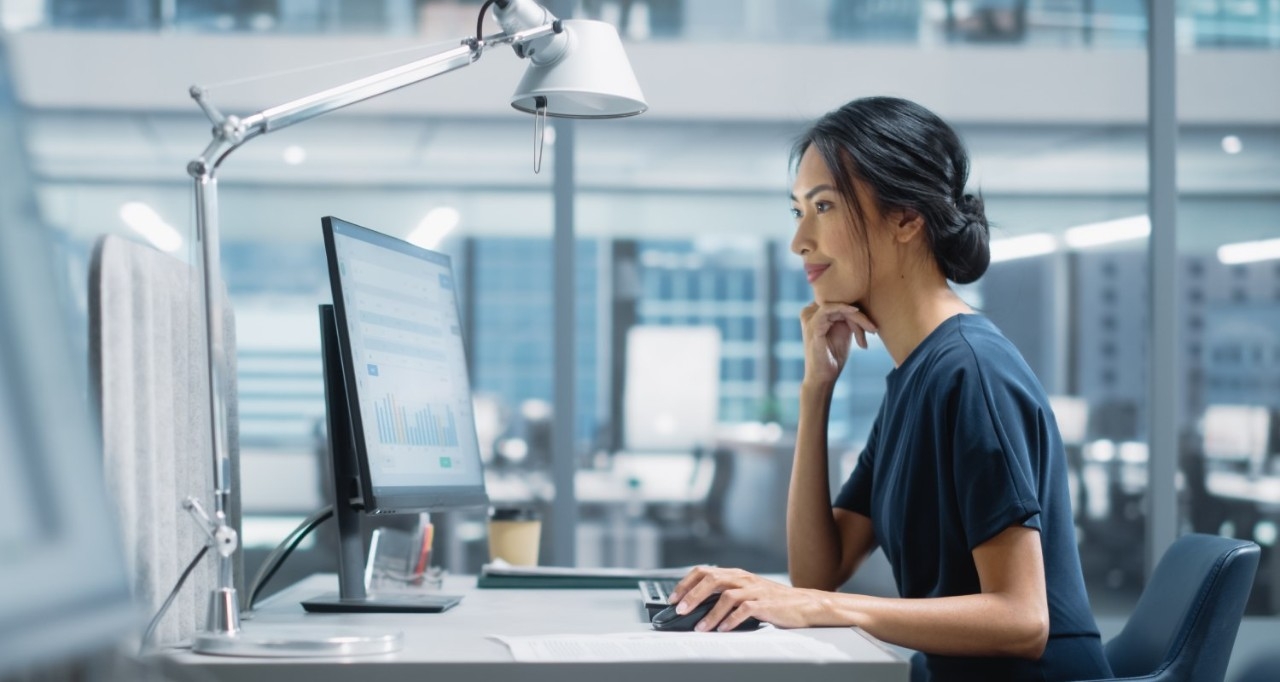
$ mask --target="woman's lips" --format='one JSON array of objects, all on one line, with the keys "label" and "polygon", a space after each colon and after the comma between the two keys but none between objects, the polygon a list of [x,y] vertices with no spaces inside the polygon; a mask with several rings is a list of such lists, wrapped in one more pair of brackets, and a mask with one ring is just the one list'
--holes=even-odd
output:
[{"label": "woman's lips", "polygon": [[812,283],[817,279],[828,269],[829,265],[824,264],[822,265],[805,265],[805,271],[807,276],[808,282]]}]

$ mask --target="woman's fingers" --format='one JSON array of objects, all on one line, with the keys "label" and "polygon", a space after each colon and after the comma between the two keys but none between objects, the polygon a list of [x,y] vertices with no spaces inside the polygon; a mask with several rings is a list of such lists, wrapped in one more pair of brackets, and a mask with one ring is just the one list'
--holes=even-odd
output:
[{"label": "woman's fingers", "polygon": [[705,632],[715,629],[742,600],[741,590],[735,589],[730,589],[723,592],[713,608],[695,625],[695,630]]},{"label": "woman's fingers", "polygon": [[692,589],[696,585],[710,575],[713,570],[707,566],[696,566],[683,578],[681,579],[669,594],[669,599],[670,603],[676,603]]}]

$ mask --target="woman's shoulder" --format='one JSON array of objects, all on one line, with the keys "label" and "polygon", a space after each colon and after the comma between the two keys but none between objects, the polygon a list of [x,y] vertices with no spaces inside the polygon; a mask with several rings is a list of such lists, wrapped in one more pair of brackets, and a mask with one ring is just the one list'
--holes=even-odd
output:
[{"label": "woman's shoulder", "polygon": [[987,317],[976,314],[965,314],[952,319],[942,335],[937,337],[929,350],[926,365],[929,383],[954,386],[958,383],[977,381],[986,384],[1002,382],[1009,379],[1025,380],[1032,372],[1017,349]]}]

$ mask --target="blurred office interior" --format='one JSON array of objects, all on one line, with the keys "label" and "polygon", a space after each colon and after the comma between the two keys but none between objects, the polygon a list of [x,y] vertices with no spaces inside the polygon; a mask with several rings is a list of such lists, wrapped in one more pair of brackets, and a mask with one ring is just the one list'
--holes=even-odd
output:
[{"label": "blurred office interior", "polygon": [[[504,99],[522,66],[508,55],[480,62],[464,77],[448,77],[273,135],[239,151],[222,172],[223,266],[236,316],[246,571],[323,500],[324,410],[316,306],[330,297],[319,219],[329,214],[451,254],[456,268],[489,493],[494,500],[550,508],[556,499],[573,501],[574,529],[545,524],[544,564],[671,566],[704,562],[768,572],[786,571],[784,514],[802,359],[797,315],[811,294],[790,244],[788,153],[806,122],[854,97],[886,93],[918,100],[958,127],[974,158],[970,191],[983,193],[993,228],[993,264],[985,277],[961,292],[1014,340],[1050,394],[1068,447],[1081,556],[1095,613],[1123,618],[1142,589],[1150,461],[1176,462],[1177,529],[1254,539],[1264,551],[1248,614],[1274,634],[1280,607],[1280,11],[1280,0],[1177,0],[1177,352],[1178,404],[1176,453],[1149,451],[1150,332],[1147,14],[1144,0],[573,0],[545,3],[560,15],[603,19],[618,26],[652,110],[634,119],[547,124],[542,172],[534,174],[534,127]],[[106,233],[142,240],[187,262],[197,257],[188,163],[208,141],[207,122],[186,94],[190,84],[206,85],[226,112],[249,112],[440,49],[473,32],[478,0],[0,0],[0,14],[26,149],[0,170],[29,174],[36,191],[36,222],[55,241],[71,324],[85,331],[87,272],[94,241]],[[853,353],[830,413],[832,486],[847,477],[870,426],[892,361],[874,337],[871,350]],[[486,558],[483,512],[442,515],[435,560],[453,572],[474,572]],[[276,585],[336,566],[331,533],[320,533],[284,566]],[[554,371],[556,308],[572,310],[573,371]],[[846,589],[893,594],[888,567],[874,563]],[[555,254],[556,202],[571,202],[573,249]],[[572,410],[573,443],[552,438],[557,402]],[[574,275],[573,297],[556,300],[553,277],[567,267]],[[570,461],[573,492],[551,486],[553,466]]]}]

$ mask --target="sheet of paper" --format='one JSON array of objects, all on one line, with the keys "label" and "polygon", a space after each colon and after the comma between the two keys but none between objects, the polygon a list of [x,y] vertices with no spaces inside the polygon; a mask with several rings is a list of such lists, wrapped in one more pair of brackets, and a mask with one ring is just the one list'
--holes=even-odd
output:
[{"label": "sheet of paper", "polygon": [[772,628],[765,628],[755,632],[707,633],[648,632],[599,635],[501,636],[492,636],[508,646],[517,662],[600,662],[690,660],[728,660],[834,662],[852,660],[849,656],[831,644]]},{"label": "sheet of paper", "polygon": [[583,577],[629,577],[653,579],[680,579],[686,575],[694,566],[654,569],[618,568],[585,568],[546,566],[514,566],[500,559],[482,566],[482,572],[489,575],[520,576]]}]

